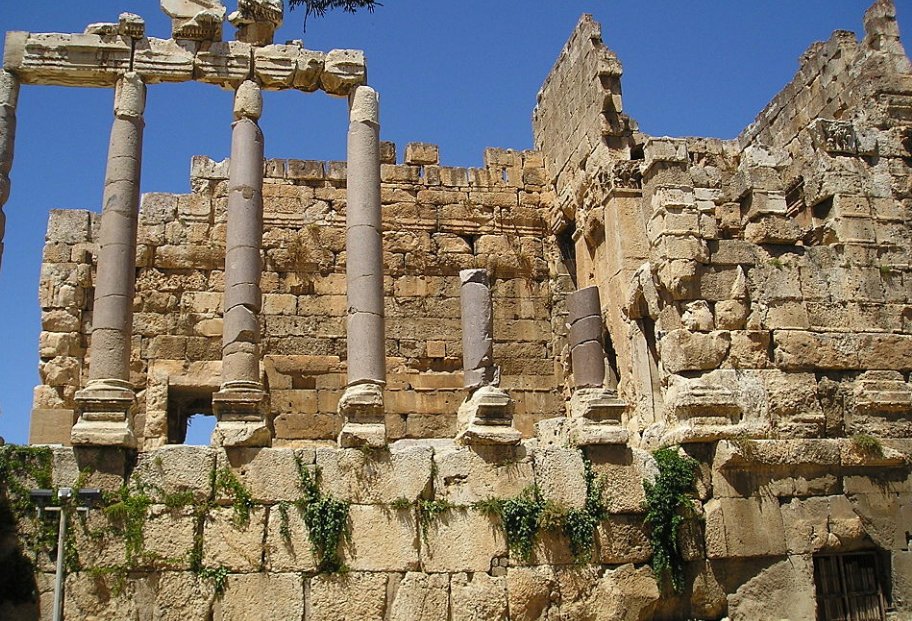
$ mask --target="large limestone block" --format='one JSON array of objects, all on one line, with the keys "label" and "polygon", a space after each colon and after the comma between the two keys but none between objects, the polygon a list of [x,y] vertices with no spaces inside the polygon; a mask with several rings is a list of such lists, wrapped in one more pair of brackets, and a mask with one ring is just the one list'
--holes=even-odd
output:
[{"label": "large limestone block", "polygon": [[194,65],[194,58],[193,47],[186,42],[178,42],[171,39],[164,40],[153,38],[137,40],[134,55],[133,68],[142,78],[146,84],[152,84],[164,82],[183,82],[193,79]]},{"label": "large limestone block", "polygon": [[328,94],[344,96],[348,94],[357,86],[364,84],[367,79],[367,68],[363,50],[330,50],[326,55],[323,65],[323,71],[320,75],[320,85]]},{"label": "large limestone block", "polygon": [[537,621],[551,618],[549,614],[556,614],[559,595],[556,577],[552,568],[545,566],[538,567],[514,567],[509,569],[506,576],[508,605],[511,621]]},{"label": "large limestone block", "polygon": [[95,34],[30,34],[22,32],[11,32],[6,36],[5,63],[7,69],[14,70],[23,84],[109,87],[114,86],[119,76],[130,69],[131,43],[128,38],[117,36],[102,36]]},{"label": "large limestone block", "polygon": [[205,447],[169,445],[150,452],[140,453],[134,475],[145,483],[152,485],[164,495],[188,492],[192,493],[195,502],[204,502],[212,498],[212,476],[216,463],[216,450]]},{"label": "large limestone block", "polygon": [[668,333],[660,342],[660,356],[662,363],[666,370],[672,373],[678,373],[684,371],[708,370],[717,369],[728,352],[731,340],[729,333],[720,331],[705,333],[693,333],[683,329],[677,329]]},{"label": "large limestone block", "polygon": [[238,41],[212,43],[204,50],[199,51],[194,58],[194,78],[199,81],[218,85],[232,89],[248,78],[251,68],[251,45]]},{"label": "large limestone block", "polygon": [[453,445],[435,449],[434,458],[435,472],[434,485],[435,495],[454,504],[469,504],[490,498],[509,498],[517,496],[527,487],[534,483],[532,460],[525,447],[490,447],[484,446],[458,447]]},{"label": "large limestone block", "polygon": [[405,574],[398,587],[389,606],[389,621],[449,621],[449,574],[426,574],[415,572],[410,572]]},{"label": "large limestone block", "polygon": [[138,606],[133,594],[133,585],[129,583],[122,589],[114,589],[113,579],[102,576],[96,577],[87,572],[67,574],[64,589],[64,618],[73,619],[136,619],[138,614]]},{"label": "large limestone block", "polygon": [[304,588],[303,579],[300,574],[274,574],[255,573],[251,574],[229,574],[224,594],[213,605],[213,621],[260,621],[264,619],[302,619],[304,614]]},{"label": "large limestone block", "polygon": [[555,569],[560,597],[560,618],[575,621],[593,618],[593,613],[590,609],[590,597],[599,580],[599,566],[587,565],[564,567]]},{"label": "large limestone block", "polygon": [[740,586],[735,593],[728,596],[728,611],[731,621],[779,621],[786,619],[793,621],[812,621],[816,619],[816,602],[812,560],[810,556],[790,556],[765,568],[752,578]]},{"label": "large limestone block", "polygon": [[853,510],[851,504],[845,496],[835,496],[800,499],[796,498],[787,503],[781,505],[781,510],[786,539],[788,554],[810,554],[826,551],[832,552],[853,549],[866,544],[866,529],[861,519]]},{"label": "large limestone block", "polygon": [[535,481],[544,498],[554,502],[566,509],[582,509],[585,504],[587,491],[584,466],[581,452],[575,449],[553,448],[537,449],[533,454],[534,459]]},{"label": "large limestone block", "polygon": [[469,576],[462,574],[456,574],[451,578],[452,621],[507,621],[507,605],[506,578],[500,577],[494,577],[482,572],[477,572]]},{"label": "large limestone block", "polygon": [[266,569],[270,572],[293,572],[297,571],[316,572],[317,566],[311,550],[307,526],[304,522],[302,513],[294,505],[272,506],[269,513],[265,546],[265,557]]},{"label": "large limestone block", "polygon": [[203,544],[203,564],[208,567],[225,567],[232,571],[241,572],[259,572],[262,560],[267,508],[263,507],[254,507],[250,509],[249,521],[246,525],[238,523],[232,507],[219,507],[212,510],[204,525]]},{"label": "large limestone block", "polygon": [[786,551],[782,520],[778,500],[774,498],[755,498],[728,498],[714,499],[705,505],[706,553],[708,558],[713,559],[733,557],[740,558],[783,555]]},{"label": "large limestone block", "polygon": [[652,614],[660,597],[658,586],[651,568],[647,566],[637,569],[633,564],[626,564],[613,571],[606,571],[592,594],[590,609],[598,621],[646,621],[652,618]]},{"label": "large limestone block", "polygon": [[912,611],[912,551],[894,551],[892,554],[892,594],[894,603],[898,609],[902,610],[908,614]]},{"label": "large limestone block", "polygon": [[153,505],[149,510],[148,515],[143,525],[143,546],[144,558],[139,563],[161,569],[175,569],[182,570],[189,569],[188,552],[194,548],[197,521],[191,508],[171,509],[163,505]]},{"label": "large limestone block", "polygon": [[387,574],[352,572],[345,574],[323,574],[313,577],[310,582],[309,597],[307,604],[307,618],[325,621],[383,621],[387,597]]},{"label": "large limestone block", "polygon": [[603,499],[610,513],[636,514],[643,511],[645,500],[643,481],[654,478],[657,469],[654,458],[649,452],[639,449],[631,449],[625,446],[601,446],[588,448],[587,453],[592,465],[594,473],[597,477],[604,477]]},{"label": "large limestone block", "polygon": [[421,563],[426,572],[485,572],[490,570],[495,557],[505,556],[507,552],[503,531],[499,522],[470,509],[453,509],[440,514],[428,525],[426,541],[422,541],[421,552]]},{"label": "large limestone block", "polygon": [[354,571],[410,571],[419,569],[418,544],[418,533],[413,512],[407,509],[398,510],[376,505],[351,505],[350,510],[351,536],[345,547],[345,562]]},{"label": "large limestone block", "polygon": [[599,524],[596,533],[600,563],[611,565],[629,563],[643,563],[649,560],[652,554],[648,533],[644,523],[644,516],[640,514],[630,515],[611,515],[613,516]]},{"label": "large limestone block", "polygon": [[[293,502],[303,495],[298,469],[298,461],[305,465],[314,464],[314,451],[310,449],[270,448],[238,448],[218,451],[218,469],[229,468],[250,493],[255,502],[275,503],[280,501]],[[217,500],[221,502],[228,500],[224,490],[218,490]]]},{"label": "large limestone block", "polygon": [[316,464],[321,474],[321,484],[324,492],[354,503],[390,503],[403,497],[411,502],[417,500],[430,484],[432,457],[432,448],[410,446],[393,448],[389,450],[363,451],[359,449],[317,449],[316,454]]},{"label": "large limestone block", "polygon": [[142,613],[138,618],[149,618],[158,621],[212,621],[212,604],[215,599],[214,587],[209,581],[190,572],[181,572],[167,571],[151,575],[134,583],[134,596],[138,609],[150,616],[144,617]]}]

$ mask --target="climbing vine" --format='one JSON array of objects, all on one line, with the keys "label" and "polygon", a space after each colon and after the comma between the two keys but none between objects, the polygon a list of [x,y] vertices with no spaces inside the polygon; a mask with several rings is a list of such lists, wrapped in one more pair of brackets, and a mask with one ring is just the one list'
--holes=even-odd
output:
[{"label": "climbing vine", "polygon": [[223,467],[217,471],[215,478],[215,486],[217,491],[225,494],[232,500],[233,520],[236,526],[240,528],[244,528],[249,524],[250,518],[250,511],[254,504],[252,497],[249,491],[237,478],[235,474],[227,467]]},{"label": "climbing vine", "polygon": [[317,569],[322,572],[338,572],[346,569],[339,552],[339,546],[348,536],[349,503],[323,494],[319,488],[318,481],[319,472],[315,476],[298,457],[296,458],[299,481],[303,494],[294,504],[301,513],[307,529],[312,552],[317,562]]},{"label": "climbing vine", "polygon": [[124,541],[127,565],[132,566],[136,560],[142,556],[144,548],[144,541],[143,530],[148,515],[148,511],[153,502],[148,493],[148,488],[139,478],[133,478],[133,485],[123,485],[115,492],[106,498],[106,505],[103,510],[104,514],[115,529],[115,533],[121,536]]},{"label": "climbing vine", "polygon": [[581,563],[591,558],[595,545],[595,532],[600,522],[608,518],[608,511],[603,498],[603,493],[606,480],[605,476],[595,477],[590,460],[584,459],[584,469],[587,492],[584,509],[570,509],[564,517],[563,531],[569,541],[571,552],[576,562]]},{"label": "climbing vine", "polygon": [[659,469],[659,473],[654,483],[644,480],[647,510],[645,522],[650,528],[650,541],[653,549],[652,566],[658,579],[662,581],[669,581],[675,593],[681,593],[683,589],[684,573],[684,562],[679,546],[679,531],[692,506],[692,498],[696,477],[697,462],[692,458],[680,455],[676,448],[662,448],[653,453]]}]

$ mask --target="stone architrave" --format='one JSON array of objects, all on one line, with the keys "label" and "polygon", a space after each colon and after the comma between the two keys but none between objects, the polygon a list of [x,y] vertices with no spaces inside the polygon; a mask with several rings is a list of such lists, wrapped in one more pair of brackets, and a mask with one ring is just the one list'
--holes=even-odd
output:
[{"label": "stone architrave", "polygon": [[339,444],[344,447],[367,446],[382,446],[386,444],[384,417],[383,389],[386,379],[385,334],[380,176],[379,99],[375,89],[360,85],[350,95],[350,122],[348,138],[348,169],[346,219],[346,267],[348,314],[347,319],[347,387],[339,403],[339,412],[346,422],[339,436]]},{"label": "stone architrave", "polygon": [[231,155],[229,167],[226,252],[222,365],[222,382],[220,390],[213,395],[213,408],[218,420],[212,440],[214,446],[271,446],[272,434],[267,423],[264,405],[265,395],[260,373],[259,336],[260,332],[258,315],[261,309],[260,279],[262,270],[261,250],[263,229],[263,209],[262,194],[264,170],[264,139],[257,122],[262,112],[262,96],[259,86],[249,79],[242,83],[235,93]]},{"label": "stone architrave", "polygon": [[13,162],[16,127],[16,112],[19,90],[19,79],[11,72],[4,70],[0,70],[0,264],[2,264],[3,244],[5,225],[5,216],[2,210],[9,196],[11,183],[9,176]]},{"label": "stone architrave", "polygon": [[575,387],[569,403],[569,425],[570,443],[576,446],[598,444],[625,444],[629,433],[621,427],[623,413],[627,404],[619,399],[615,390],[604,387],[605,375],[605,354],[603,340],[603,324],[598,286],[591,286],[573,292],[567,297],[569,342]]},{"label": "stone architrave", "polygon": [[103,198],[90,351],[89,383],[75,395],[79,419],[72,429],[71,440],[74,445],[135,447],[136,442],[132,427],[132,413],[135,395],[130,379],[133,298],[135,289],[135,266],[146,87],[140,76],[130,71],[119,81],[115,92],[114,117],[110,140]]},{"label": "stone architrave", "polygon": [[512,427],[512,400],[506,392],[499,388],[500,373],[493,360],[493,313],[491,292],[486,269],[469,269],[460,271],[463,342],[464,387],[469,391],[469,395],[460,406],[457,417],[460,430],[456,441],[466,444],[517,444],[521,439],[521,434]]}]

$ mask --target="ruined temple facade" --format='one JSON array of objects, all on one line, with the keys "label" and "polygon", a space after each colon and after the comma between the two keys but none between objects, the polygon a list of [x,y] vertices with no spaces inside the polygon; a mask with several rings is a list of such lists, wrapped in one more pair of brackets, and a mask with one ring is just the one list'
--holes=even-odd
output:
[{"label": "ruined temple facade", "polygon": [[[145,555],[133,555],[116,536],[75,535],[81,563],[66,579],[66,612],[73,618],[148,619],[636,620],[657,619],[912,619],[912,224],[912,66],[900,42],[892,0],[878,0],[865,15],[863,37],[842,30],[808,49],[794,78],[736,140],[645,136],[621,105],[622,66],[589,16],[582,17],[542,87],[533,115],[534,150],[486,149],[481,168],[446,167],[435,144],[382,142],[378,94],[367,85],[364,55],[351,49],[317,52],[271,42],[282,3],[244,2],[231,17],[238,40],[221,42],[224,6],[188,12],[183,2],[163,1],[175,24],[171,40],[148,38],[140,18],[128,15],[77,35],[9,34],[0,89],[0,207],[7,194],[19,83],[117,87],[103,211],[53,210],[41,269],[41,384],[35,390],[30,443],[53,445],[54,484],[89,483],[112,491],[125,484],[154,490],[143,526]],[[231,159],[193,158],[190,194],[138,194],[145,88],[192,79],[235,90]],[[261,89],[318,90],[349,98],[348,161],[263,160]],[[694,499],[678,538],[684,568],[678,592],[655,575],[644,483],[661,475],[653,451],[670,446],[697,463]],[[575,558],[561,531],[542,531],[528,555],[519,555],[485,501],[517,498],[532,488],[561,511],[590,511],[593,480],[601,481],[603,509],[589,556]],[[293,504],[302,497],[301,469],[318,473],[322,493],[350,503],[343,576],[325,572],[310,549],[308,526]],[[0,608],[23,619],[50,618],[54,566],[37,564],[38,602]],[[197,414],[217,417],[211,448],[184,446],[188,419]],[[236,520],[237,493],[225,476],[247,491],[248,519]],[[114,568],[126,572],[119,589],[103,583]],[[92,512],[86,520],[103,529],[104,512]]]}]

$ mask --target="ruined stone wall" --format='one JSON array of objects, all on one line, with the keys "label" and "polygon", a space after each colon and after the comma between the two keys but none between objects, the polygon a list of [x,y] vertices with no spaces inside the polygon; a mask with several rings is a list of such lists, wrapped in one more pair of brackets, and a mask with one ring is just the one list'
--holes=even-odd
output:
[{"label": "ruined stone wall", "polygon": [[[545,235],[544,214],[553,194],[546,186],[540,154],[488,149],[484,168],[472,169],[439,166],[436,145],[408,145],[404,164],[395,164],[395,146],[387,143],[382,175],[388,374],[386,393],[387,430],[391,438],[454,437],[456,409],[463,398],[458,271],[475,267],[488,268],[494,282],[495,356],[505,386],[516,399],[516,426],[528,436],[537,420],[561,414],[563,373],[556,361],[561,346],[552,324],[564,294],[549,278],[560,261],[552,240]],[[343,424],[335,406],[345,384],[345,162],[270,160],[266,163],[262,343],[277,445],[309,440],[334,440]],[[142,201],[137,258],[137,292],[134,304],[133,383],[143,389],[135,427],[147,450],[167,443],[169,401],[174,418],[174,401],[197,402],[219,387],[227,164],[195,157],[191,173],[192,194],[147,194]],[[36,389],[32,442],[65,442],[72,419],[72,396],[85,377],[97,215],[84,211],[54,211],[50,220],[41,281],[42,331],[40,348],[42,385]]]}]

